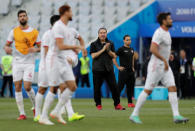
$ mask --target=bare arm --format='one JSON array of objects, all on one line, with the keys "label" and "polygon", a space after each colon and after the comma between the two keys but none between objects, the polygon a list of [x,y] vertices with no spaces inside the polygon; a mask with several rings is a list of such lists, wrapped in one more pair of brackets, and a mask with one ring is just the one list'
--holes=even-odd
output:
[{"label": "bare arm", "polygon": [[121,66],[119,66],[116,60],[116,58],[113,58],[112,60],[114,64],[117,68],[118,70],[123,71],[125,68]]},{"label": "bare arm", "polygon": [[7,54],[11,54],[12,52],[11,43],[7,41],[4,47],[4,49]]},{"label": "bare arm", "polygon": [[152,43],[150,48],[150,52],[153,54],[159,59],[164,62],[165,66],[165,70],[168,70],[168,64],[165,58],[160,55],[158,49],[158,45],[157,45],[154,43]]},{"label": "bare arm", "polygon": [[61,50],[69,50],[80,49],[84,49],[80,46],[74,45],[70,45],[64,44],[64,40],[60,38],[61,39],[56,39],[56,43],[60,51]]},{"label": "bare arm", "polygon": [[100,51],[93,53],[91,53],[92,59],[94,59],[100,56],[106,49],[106,44]]},{"label": "bare arm", "polygon": [[116,58],[117,57],[115,53],[110,50],[109,52],[108,50],[108,54],[113,58]]},{"label": "bare arm", "polygon": [[132,64],[132,70],[135,71],[135,67],[134,69],[135,65],[134,67],[135,63],[135,54],[133,55]]}]

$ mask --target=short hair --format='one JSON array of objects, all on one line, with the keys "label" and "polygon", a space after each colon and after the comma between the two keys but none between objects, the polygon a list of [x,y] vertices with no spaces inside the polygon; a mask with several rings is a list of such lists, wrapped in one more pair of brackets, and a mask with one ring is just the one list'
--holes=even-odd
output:
[{"label": "short hair", "polygon": [[166,17],[172,14],[169,12],[162,12],[157,16],[157,20],[160,25],[164,24],[163,23],[163,20],[166,20],[168,18]]},{"label": "short hair", "polygon": [[126,37],[130,37],[130,35],[124,35],[123,38],[124,41]]},{"label": "short hair", "polygon": [[50,24],[53,26],[55,22],[59,20],[60,18],[60,16],[58,15],[55,15],[51,16],[50,20]]},{"label": "short hair", "polygon": [[101,27],[100,29],[99,27],[98,33],[99,35],[100,30],[105,30],[107,34],[107,29],[105,27]]},{"label": "short hair", "polygon": [[27,16],[27,14],[26,10],[19,10],[17,14],[18,18],[21,13],[25,13]]},{"label": "short hair", "polygon": [[66,5],[62,5],[59,9],[59,13],[61,17],[65,12],[68,12],[71,8],[69,5],[65,4]]}]

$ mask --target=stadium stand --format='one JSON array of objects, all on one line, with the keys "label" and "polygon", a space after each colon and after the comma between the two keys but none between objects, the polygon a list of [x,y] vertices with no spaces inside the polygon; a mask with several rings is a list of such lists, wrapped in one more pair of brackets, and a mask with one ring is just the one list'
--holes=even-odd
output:
[{"label": "stadium stand", "polygon": [[[109,29],[119,22],[121,21],[133,12],[144,4],[150,0],[123,0],[123,3],[119,0],[62,0],[0,0],[0,38],[0,49],[2,49],[1,46],[3,46],[6,40],[7,36],[9,32],[13,27],[17,25],[17,16],[16,14],[19,9],[26,9],[28,13],[29,17],[29,23],[32,27],[37,28],[40,32],[40,37],[50,26],[49,21],[49,17],[54,14],[58,14],[58,8],[63,4],[67,3],[72,6],[74,16],[73,18],[74,20],[69,24],[78,30],[83,37],[86,43],[87,44],[96,37],[97,33],[97,29],[102,26],[103,26]],[[0,51],[0,56],[4,55],[4,51]]]}]

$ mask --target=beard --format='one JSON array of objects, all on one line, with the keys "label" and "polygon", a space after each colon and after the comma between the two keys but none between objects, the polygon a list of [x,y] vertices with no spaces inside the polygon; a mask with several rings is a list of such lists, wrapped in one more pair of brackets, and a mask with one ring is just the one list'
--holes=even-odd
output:
[{"label": "beard", "polygon": [[20,23],[23,27],[24,26],[27,24],[27,21],[20,21]]},{"label": "beard", "polygon": [[172,24],[169,24],[165,26],[168,28],[171,28],[172,26]]},{"label": "beard", "polygon": [[72,21],[73,20],[72,17],[69,17],[69,21]]}]

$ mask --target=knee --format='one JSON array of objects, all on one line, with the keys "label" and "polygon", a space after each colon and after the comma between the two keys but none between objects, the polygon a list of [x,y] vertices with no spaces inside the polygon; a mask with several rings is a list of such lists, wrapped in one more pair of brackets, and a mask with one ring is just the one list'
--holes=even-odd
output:
[{"label": "knee", "polygon": [[40,87],[38,92],[43,95],[46,91],[46,88],[42,88]]},{"label": "knee", "polygon": [[15,91],[17,92],[21,92],[22,91],[22,87],[19,83],[15,83]]},{"label": "knee", "polygon": [[170,86],[169,88],[168,86],[168,91],[171,92],[177,92],[177,90],[176,86]]},{"label": "knee", "polygon": [[55,94],[57,93],[57,91],[58,87],[50,87],[50,92],[51,92]]},{"label": "knee", "polygon": [[143,91],[149,95],[152,93],[152,90],[143,89],[145,90]]}]

